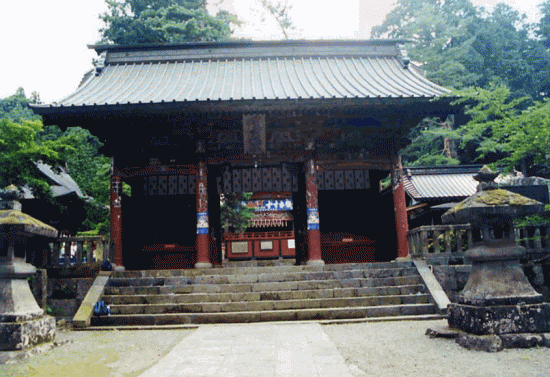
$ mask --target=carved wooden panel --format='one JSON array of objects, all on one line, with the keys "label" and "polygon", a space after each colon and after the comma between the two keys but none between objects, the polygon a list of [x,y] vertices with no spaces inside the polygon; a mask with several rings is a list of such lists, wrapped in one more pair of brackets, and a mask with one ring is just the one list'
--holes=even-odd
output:
[{"label": "carved wooden panel", "polygon": [[272,190],[275,192],[281,192],[282,190],[282,179],[281,168],[276,167],[272,167]]},{"label": "carved wooden panel", "polygon": [[298,183],[298,177],[286,167],[274,166],[276,167],[240,168],[228,169],[222,175],[220,184],[224,193],[255,192],[286,192],[297,191]]},{"label": "carved wooden panel", "polygon": [[149,184],[148,191],[149,195],[157,195],[158,193],[158,177],[156,176],[152,176],[150,177],[149,178]]},{"label": "carved wooden panel", "polygon": [[169,176],[168,179],[168,194],[170,195],[174,195],[178,194],[178,176]]},{"label": "carved wooden panel", "polygon": [[253,169],[252,172],[252,191],[254,192],[258,192],[262,191],[261,172],[259,169]]},{"label": "carved wooden panel", "polygon": [[188,194],[188,176],[184,175],[179,175],[178,178],[178,194],[182,195],[183,194]]},{"label": "carved wooden panel", "polygon": [[237,193],[242,192],[242,174],[241,170],[236,169],[232,171],[233,188],[233,192]]},{"label": "carved wooden panel", "polygon": [[366,189],[370,188],[369,174],[368,170],[355,170],[339,171],[325,170],[317,172],[317,186],[318,190],[337,190],[360,189]]},{"label": "carved wooden panel", "polygon": [[196,194],[196,177],[195,175],[191,175],[189,178],[188,183],[188,193],[191,194]]},{"label": "carved wooden panel", "polygon": [[262,191],[269,192],[274,190],[272,190],[271,177],[271,169],[269,168],[261,168],[262,182]]},{"label": "carved wooden panel", "polygon": [[318,171],[316,175],[316,181],[317,189],[320,190],[324,190],[325,188],[325,184],[324,175],[322,171]]},{"label": "carved wooden panel", "polygon": [[242,172],[242,182],[243,180],[242,188],[243,192],[252,192],[252,174],[251,169],[243,169]]},{"label": "carved wooden panel", "polygon": [[183,175],[152,175],[143,178],[143,191],[144,195],[154,196],[159,195],[178,195],[195,194],[195,176]]},{"label": "carved wooden panel", "polygon": [[288,192],[293,191],[292,188],[292,177],[287,167],[283,165],[282,172],[282,191],[284,192]]},{"label": "carved wooden panel", "polygon": [[335,189],[338,190],[342,190],[345,188],[344,183],[344,172],[342,171],[335,171],[334,177],[335,181]]}]

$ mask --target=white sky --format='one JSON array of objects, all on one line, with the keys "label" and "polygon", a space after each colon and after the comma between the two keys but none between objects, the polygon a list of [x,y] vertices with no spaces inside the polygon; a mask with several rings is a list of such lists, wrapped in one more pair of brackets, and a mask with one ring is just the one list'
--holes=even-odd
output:
[{"label": "white sky", "polygon": [[[14,94],[18,87],[23,87],[28,97],[33,91],[38,91],[44,103],[61,99],[75,90],[83,74],[91,68],[95,52],[86,47],[100,40],[99,30],[102,25],[98,17],[106,8],[105,0],[17,0],[3,2],[1,9],[3,18],[0,22],[0,99]],[[381,23],[394,4],[394,0],[341,0],[337,1],[319,0],[286,0],[293,4],[292,19],[297,28],[290,37],[308,39],[339,39],[368,38],[371,27]],[[274,22],[268,18],[262,23],[262,16],[254,0],[224,0],[223,7],[229,8],[249,24],[233,36],[254,39],[282,39],[281,35]],[[536,20],[537,6],[542,0],[473,0],[474,4],[491,6],[499,2],[506,2]]]}]

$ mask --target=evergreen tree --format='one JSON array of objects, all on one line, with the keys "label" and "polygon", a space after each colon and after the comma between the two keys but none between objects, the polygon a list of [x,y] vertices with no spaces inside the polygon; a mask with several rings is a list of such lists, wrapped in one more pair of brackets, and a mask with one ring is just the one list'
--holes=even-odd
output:
[{"label": "evergreen tree", "polygon": [[15,94],[6,98],[0,99],[0,119],[8,119],[16,123],[20,123],[25,120],[41,120],[40,116],[35,114],[29,107],[29,104],[39,102],[38,94],[34,92],[31,98],[27,98],[23,88],[18,88]]},{"label": "evergreen tree", "polygon": [[218,13],[215,17],[208,14],[205,0],[107,0],[108,11],[99,17],[106,25],[102,30],[102,43],[110,43],[126,45],[168,43],[175,43],[205,41],[216,41],[229,39],[231,32],[229,24],[236,21],[236,17],[224,11]]},{"label": "evergreen tree", "polygon": [[491,83],[505,84],[520,96],[527,94],[538,100],[550,91],[550,55],[539,41],[532,38],[534,27],[526,21],[526,17],[507,5],[499,4],[489,13],[482,8],[475,8],[469,0],[398,0],[396,7],[381,25],[373,29],[373,37],[405,38],[413,41],[408,47],[411,58],[421,64],[428,78],[444,86],[456,89],[462,89],[469,86],[488,88]]}]

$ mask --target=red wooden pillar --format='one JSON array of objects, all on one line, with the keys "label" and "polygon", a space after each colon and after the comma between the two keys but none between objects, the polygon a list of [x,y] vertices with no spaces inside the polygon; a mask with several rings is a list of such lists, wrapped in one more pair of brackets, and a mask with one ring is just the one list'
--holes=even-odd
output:
[{"label": "red wooden pillar", "polygon": [[207,168],[205,162],[199,162],[196,171],[196,200],[197,222],[197,237],[196,241],[197,253],[197,261],[194,268],[207,268],[212,267],[209,257],[210,253],[209,232],[208,205],[207,180]]},{"label": "red wooden pillar", "polygon": [[111,245],[114,245],[114,262],[116,266],[122,266],[122,210],[121,206],[122,190],[122,180],[117,170],[113,165],[111,177],[110,198],[110,231]]},{"label": "red wooden pillar", "polygon": [[392,160],[391,180],[392,186],[396,227],[397,235],[397,258],[403,258],[407,257],[409,252],[408,247],[407,233],[408,231],[408,221],[406,209],[405,192],[402,178],[403,174],[400,155],[396,155]]},{"label": "red wooden pillar", "polygon": [[322,260],[319,221],[318,194],[316,180],[316,165],[314,160],[312,158],[306,162],[306,169],[305,173],[306,183],[306,197],[307,219],[307,225],[308,265],[324,265],[324,261]]}]

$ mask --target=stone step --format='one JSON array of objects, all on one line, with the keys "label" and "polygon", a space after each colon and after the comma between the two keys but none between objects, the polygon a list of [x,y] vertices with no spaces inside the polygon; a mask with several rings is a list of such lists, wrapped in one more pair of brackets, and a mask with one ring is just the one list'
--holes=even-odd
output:
[{"label": "stone step", "polygon": [[111,278],[107,286],[111,287],[146,286],[180,285],[193,284],[227,284],[260,283],[287,282],[298,281],[324,280],[347,279],[371,279],[402,276],[410,276],[419,274],[415,267],[410,268],[376,269],[336,271],[298,272],[270,273],[233,275],[212,275],[169,277]]},{"label": "stone step", "polygon": [[[194,293],[194,286],[190,285],[183,285],[181,286],[162,286],[140,287],[111,287],[105,288],[104,297],[108,300],[110,296],[132,296],[180,294],[185,294],[189,299],[198,300],[193,302],[201,302],[216,301],[220,302],[229,301],[238,301],[246,298],[246,296],[254,297],[268,294],[273,298],[274,292],[224,293]],[[408,294],[425,293],[427,288],[422,284],[397,285],[387,286],[382,285],[369,287],[359,287],[304,290],[281,291],[276,295],[282,299],[289,299],[312,298],[316,295],[320,297],[352,297],[370,295],[391,295]],[[419,277],[413,277],[414,281],[419,281]],[[387,280],[379,282],[382,284],[387,282]]]},{"label": "stone step", "polygon": [[413,262],[381,262],[377,263],[355,263],[333,264],[321,266],[301,265],[258,266],[244,267],[220,267],[203,269],[165,270],[147,270],[117,271],[113,273],[112,278],[151,277],[174,277],[191,276],[214,275],[234,275],[291,272],[335,271],[356,270],[414,267]]},{"label": "stone step", "polygon": [[434,314],[436,309],[434,304],[406,304],[402,305],[389,305],[358,307],[325,308],[254,311],[206,313],[147,314],[123,315],[112,315],[92,318],[92,326],[119,326],[123,325],[130,326],[154,326],[186,324],[233,323],[243,323],[273,321],[320,320],[361,318],[372,317],[409,316]]},{"label": "stone step", "polygon": [[420,304],[429,304],[430,296],[426,294],[418,294],[416,295],[394,295],[339,298],[321,298],[305,299],[283,300],[266,300],[231,302],[218,302],[184,303],[121,305],[110,305],[111,314],[152,314],[175,313],[204,313],[227,312],[262,311],[278,310],[301,309],[328,308],[355,307],[361,307],[387,305]]},{"label": "stone step", "polygon": [[[374,287],[387,286],[397,286],[423,284],[419,275],[412,275],[410,276],[401,276],[371,279],[344,279],[322,280],[297,281],[262,283],[234,284],[196,284],[179,286],[175,286],[168,292],[181,294],[188,293],[234,293],[286,291],[346,288]],[[125,291],[118,287],[107,287],[105,294],[106,296],[111,295],[121,294]],[[139,292],[143,287],[129,287],[135,292]]]}]

